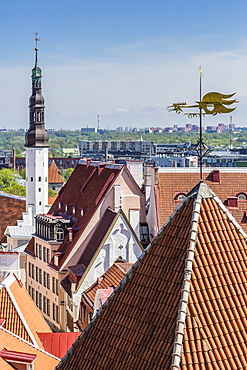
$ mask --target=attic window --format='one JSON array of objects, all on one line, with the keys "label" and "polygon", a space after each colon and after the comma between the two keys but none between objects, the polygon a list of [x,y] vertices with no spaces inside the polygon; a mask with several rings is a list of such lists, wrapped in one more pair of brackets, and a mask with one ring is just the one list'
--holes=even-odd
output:
[{"label": "attic window", "polygon": [[61,203],[59,201],[58,205],[58,209],[61,209]]},{"label": "attic window", "polygon": [[180,192],[181,193],[177,193],[174,198],[174,200],[178,201],[182,201],[186,196],[186,193]]},{"label": "attic window", "polygon": [[246,200],[247,198],[246,194],[244,193],[241,193],[237,194],[238,201],[239,200]]},{"label": "attic window", "polygon": [[81,216],[84,216],[84,211],[82,207],[81,210]]},{"label": "attic window", "polygon": [[65,212],[67,212],[68,207],[66,203],[65,206]]}]

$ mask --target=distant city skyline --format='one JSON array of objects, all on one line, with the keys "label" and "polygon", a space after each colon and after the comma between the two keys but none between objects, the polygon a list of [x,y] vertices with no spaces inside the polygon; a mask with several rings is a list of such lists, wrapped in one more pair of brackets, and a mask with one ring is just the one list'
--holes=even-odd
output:
[{"label": "distant city skyline", "polygon": [[[181,0],[174,5],[170,2],[145,0],[141,3],[136,1],[117,2],[112,0],[103,3],[98,0],[88,2],[76,0],[72,2],[65,0],[49,2],[45,0],[38,5],[29,0],[23,2],[2,0],[0,7],[0,39],[2,50],[0,61],[0,128],[28,128],[28,102],[31,84],[31,70],[34,65],[35,32],[39,32],[39,64],[43,73],[43,90],[46,106],[46,127],[50,129],[77,129],[97,126],[97,116],[100,115],[100,127],[114,129],[121,126],[142,127],[159,126],[164,127],[176,125],[183,126],[187,123],[198,124],[198,118],[189,119],[181,114],[167,113],[166,108],[170,103],[185,101],[190,104],[199,99],[199,79],[198,66],[203,65],[203,94],[210,91],[218,91],[228,94],[236,91],[236,98],[240,101],[232,115],[235,126],[247,126],[247,74],[245,70],[247,59],[247,26],[245,17],[247,9],[247,2],[238,0],[234,3],[221,0],[214,2],[196,3],[191,0],[185,2]],[[204,126],[222,123],[228,125],[230,118],[228,114],[204,118]]]}]

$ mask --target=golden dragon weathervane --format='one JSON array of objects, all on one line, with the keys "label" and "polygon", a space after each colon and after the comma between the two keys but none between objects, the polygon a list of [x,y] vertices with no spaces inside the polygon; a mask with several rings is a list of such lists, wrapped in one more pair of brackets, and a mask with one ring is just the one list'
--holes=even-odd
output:
[{"label": "golden dragon weathervane", "polygon": [[[188,105],[185,103],[174,103],[168,106],[168,111],[174,111],[179,114],[182,112],[184,108],[198,108],[205,111],[201,114],[205,116],[207,114],[214,115],[222,113],[230,113],[236,109],[236,107],[232,108],[227,108],[226,105],[230,105],[239,102],[235,99],[228,100],[235,95],[235,93],[229,94],[222,94],[218,92],[209,92],[203,96],[202,101],[195,101],[196,104]],[[196,117],[200,115],[200,113],[184,113],[190,117]]]},{"label": "golden dragon weathervane", "polygon": [[224,94],[217,92],[210,92],[206,94],[201,99],[201,95],[202,85],[201,87],[202,69],[200,65],[199,69],[200,77],[200,97],[199,101],[195,101],[196,104],[189,105],[185,102],[181,103],[174,103],[166,108],[170,111],[174,111],[179,114],[186,108],[198,108],[200,112],[195,112],[183,113],[191,118],[199,116],[200,120],[200,137],[197,144],[195,148],[200,161],[200,178],[202,181],[202,160],[205,155],[210,151],[202,140],[202,116],[208,115],[212,115],[214,116],[221,113],[230,113],[234,111],[237,107],[231,108],[225,107],[239,102],[235,99],[231,99],[236,93],[228,94]]}]

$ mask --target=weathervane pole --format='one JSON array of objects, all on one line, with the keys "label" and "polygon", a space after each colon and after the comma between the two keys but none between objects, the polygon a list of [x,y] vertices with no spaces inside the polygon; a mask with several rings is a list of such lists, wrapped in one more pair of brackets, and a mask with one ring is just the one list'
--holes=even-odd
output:
[{"label": "weathervane pole", "polygon": [[[199,105],[199,112],[200,130],[199,149],[199,153],[200,177],[201,182],[202,180],[202,159],[203,155],[202,152],[202,110],[201,105],[200,103]],[[201,104],[202,95],[202,68],[200,65],[199,69],[200,79],[199,96],[199,100]]]},{"label": "weathervane pole", "polygon": [[238,103],[237,99],[231,99],[236,93],[228,94],[224,94],[217,92],[210,92],[206,94],[202,97],[202,79],[203,75],[202,72],[202,68],[200,65],[199,70],[200,78],[199,101],[194,102],[197,104],[188,105],[186,102],[178,103],[174,103],[166,107],[169,112],[174,111],[179,114],[186,108],[199,108],[199,113],[190,112],[185,114],[189,117],[199,117],[200,125],[199,132],[200,130],[200,135],[194,150],[199,158],[200,174],[200,181],[202,181],[202,175],[203,157],[209,153],[212,149],[207,147],[203,142],[202,137],[202,129],[203,131],[202,122],[202,116],[208,114],[215,116],[216,115],[222,113],[229,113],[233,112],[237,107],[229,108],[224,105],[228,106],[234,103]]}]

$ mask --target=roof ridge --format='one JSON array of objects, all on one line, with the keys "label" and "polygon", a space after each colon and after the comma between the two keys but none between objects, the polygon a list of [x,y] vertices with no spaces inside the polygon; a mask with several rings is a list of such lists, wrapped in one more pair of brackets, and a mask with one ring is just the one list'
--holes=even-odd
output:
[{"label": "roof ridge", "polygon": [[173,343],[172,357],[170,369],[179,369],[180,367],[181,356],[183,344],[184,331],[190,290],[192,271],[194,256],[195,247],[197,240],[198,227],[200,214],[201,204],[203,198],[201,190],[201,185],[203,184],[199,184],[195,187],[198,189],[198,193],[193,193],[193,198],[196,196],[193,206],[191,224],[189,246],[188,246],[185,259],[184,272],[180,298],[178,306],[178,311],[176,321],[174,342]]},{"label": "roof ridge", "polygon": [[[2,285],[4,286],[19,316],[31,340],[32,340],[35,347],[38,347],[38,344],[23,314],[10,288],[10,285],[6,284],[5,286],[4,283]],[[13,283],[12,281],[12,283],[11,286]]]}]

